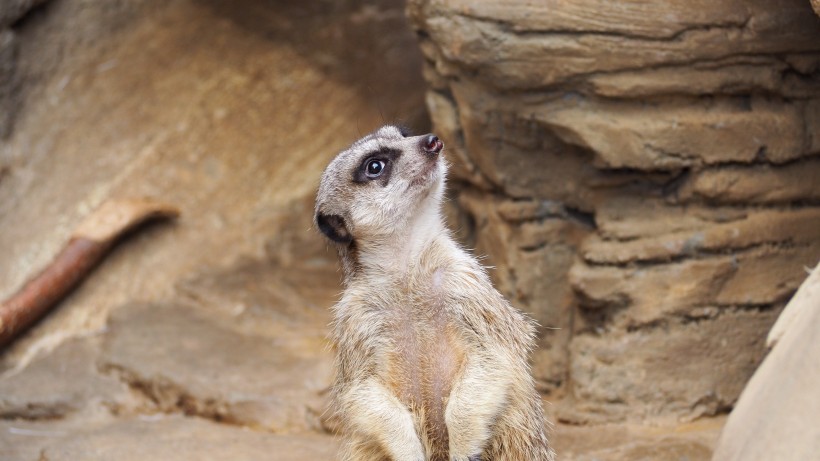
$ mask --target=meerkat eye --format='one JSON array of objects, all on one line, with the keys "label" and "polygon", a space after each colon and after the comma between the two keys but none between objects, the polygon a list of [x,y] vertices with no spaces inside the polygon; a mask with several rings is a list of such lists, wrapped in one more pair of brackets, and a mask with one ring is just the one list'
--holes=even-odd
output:
[{"label": "meerkat eye", "polygon": [[372,159],[366,162],[365,171],[366,176],[371,179],[374,179],[380,176],[384,170],[385,162],[381,160]]}]

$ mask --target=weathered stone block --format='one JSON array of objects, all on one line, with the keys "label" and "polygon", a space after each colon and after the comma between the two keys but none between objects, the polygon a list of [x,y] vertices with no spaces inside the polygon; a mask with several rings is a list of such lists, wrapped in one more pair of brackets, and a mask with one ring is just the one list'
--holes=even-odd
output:
[{"label": "weathered stone block", "polygon": [[631,194],[623,194],[603,200],[596,208],[596,220],[598,233],[602,239],[627,241],[635,239],[698,230],[715,223],[726,222],[743,219],[746,214],[746,210],[726,207],[719,208],[693,204],[687,207],[675,206],[661,199],[638,196]]},{"label": "weathered stone block", "polygon": [[774,321],[777,310],[763,312],[741,311],[726,312],[716,317],[691,322],[671,321],[648,328],[608,335],[586,334],[574,337],[570,347],[571,361],[570,381],[573,404],[559,409],[559,416],[570,421],[596,421],[618,419],[643,419],[675,415],[689,419],[724,411],[735,402],[746,381],[765,353],[765,333]]},{"label": "weathered stone block", "polygon": [[820,175],[820,160],[812,158],[782,166],[756,165],[747,167],[731,166],[707,169],[695,174],[682,188],[682,198],[701,198],[718,203],[731,204],[753,203],[770,204],[820,200],[820,190],[817,186],[817,179]]},{"label": "weathered stone block", "polygon": [[[518,198],[547,198],[564,202],[579,208],[587,208],[595,192],[584,187],[585,183],[598,175],[591,161],[592,157],[590,153],[568,144],[534,118],[533,110],[521,108],[524,102],[505,102],[482,93],[482,89],[471,85],[453,84],[453,95],[459,110],[459,117],[464,143],[464,150],[487,183],[503,190],[507,195]],[[480,181],[477,186],[487,188]]]},{"label": "weathered stone block", "polygon": [[744,59],[731,59],[726,62],[640,69],[609,74],[592,75],[589,79],[595,93],[606,97],[629,98],[685,94],[697,95],[710,94],[747,94],[752,91],[780,91],[783,87],[782,74],[788,67],[785,63],[761,57],[752,57]]},{"label": "weathered stone block", "polygon": [[0,419],[15,420],[52,420],[65,418],[81,411],[98,411],[104,407],[117,407],[126,404],[128,392],[127,387],[115,378],[101,373],[95,365],[99,356],[98,340],[90,339],[68,341],[52,351],[37,359],[19,372],[0,378]]},{"label": "weathered stone block", "polygon": [[747,101],[719,101],[695,104],[636,105],[631,103],[580,100],[576,103],[544,107],[536,117],[552,129],[565,142],[591,150],[602,168],[634,168],[644,170],[672,170],[702,164],[737,163],[750,163],[756,160],[767,160],[778,164],[807,155],[807,138],[801,109],[798,105],[773,103],[763,100],[752,99]]},{"label": "weathered stone block", "polygon": [[411,14],[439,47],[443,58],[464,68],[475,79],[504,90],[540,89],[574,78],[587,76],[597,72],[612,72],[719,60],[736,53],[770,53],[817,50],[815,39],[797,31],[816,28],[816,19],[807,13],[804,0],[792,0],[772,9],[766,1],[744,2],[737,0],[697,3],[655,0],[633,4],[624,9],[598,1],[588,1],[571,4],[551,2],[539,8],[528,2],[513,1],[490,5],[497,2],[483,2],[467,5],[460,2],[410,2]]},{"label": "weathered stone block", "polygon": [[145,397],[154,403],[158,412],[181,413],[264,428],[277,432],[296,431],[321,428],[319,417],[324,412],[324,400],[320,394],[330,385],[331,359],[321,348],[321,337],[312,339],[318,343],[306,348],[312,338],[274,341],[270,338],[245,332],[241,333],[226,326],[226,318],[178,305],[157,305],[145,304],[124,306],[112,313],[101,359],[103,369],[145,393]]},{"label": "weathered stone block", "polygon": [[585,309],[606,309],[613,326],[631,328],[659,321],[669,316],[696,316],[698,309],[709,306],[770,305],[781,302],[793,293],[805,276],[804,268],[815,264],[820,248],[820,241],[796,248],[764,247],[735,255],[709,257],[701,259],[685,259],[680,262],[632,267],[574,265],[569,274],[570,282],[581,298],[581,302]]},{"label": "weathered stone block", "polygon": [[814,207],[791,210],[778,210],[750,211],[744,216],[724,222],[701,222],[700,227],[626,240],[605,240],[592,236],[584,242],[581,252],[585,260],[595,264],[624,264],[637,261],[664,261],[685,257],[731,250],[741,250],[754,246],[767,245],[805,245],[820,240],[820,209]]},{"label": "weathered stone block", "polygon": [[91,427],[49,444],[41,451],[41,459],[52,461],[65,461],[81,459],[92,461],[114,460],[127,461],[139,461],[149,459],[173,461],[193,461],[205,459],[255,460],[273,458],[283,461],[299,461],[309,459],[332,459],[338,450],[338,444],[330,435],[306,434],[273,434],[196,419],[173,416],[155,418],[127,419],[98,427]]}]

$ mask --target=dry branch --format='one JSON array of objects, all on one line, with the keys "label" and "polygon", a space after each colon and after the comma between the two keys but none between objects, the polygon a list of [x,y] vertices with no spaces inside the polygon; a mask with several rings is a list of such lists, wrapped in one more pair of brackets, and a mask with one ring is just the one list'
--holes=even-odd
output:
[{"label": "dry branch", "polygon": [[23,288],[0,305],[0,347],[5,345],[35,322],[68,293],[98,264],[108,251],[125,232],[151,219],[158,218],[172,218],[179,215],[179,210],[171,205],[149,199],[119,199],[107,201],[81,223],[62,250],[44,270],[25,284]]}]

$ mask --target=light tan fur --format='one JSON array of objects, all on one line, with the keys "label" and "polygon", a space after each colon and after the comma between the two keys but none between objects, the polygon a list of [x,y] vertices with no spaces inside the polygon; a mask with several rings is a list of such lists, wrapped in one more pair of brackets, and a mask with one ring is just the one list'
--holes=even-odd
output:
[{"label": "light tan fur", "polygon": [[[446,162],[428,148],[430,136],[405,137],[397,127],[385,126],[340,153],[324,171],[316,203],[316,225],[334,241],[343,262],[345,291],[336,306],[332,337],[336,350],[336,373],[332,402],[341,419],[348,442],[341,457],[344,461],[375,460],[411,461],[434,460],[552,461],[554,457],[547,440],[545,416],[529,370],[528,357],[534,341],[534,323],[510,305],[493,287],[483,267],[454,241],[444,224],[440,210],[446,174]],[[387,159],[388,177],[366,178],[362,176],[370,159]]]}]

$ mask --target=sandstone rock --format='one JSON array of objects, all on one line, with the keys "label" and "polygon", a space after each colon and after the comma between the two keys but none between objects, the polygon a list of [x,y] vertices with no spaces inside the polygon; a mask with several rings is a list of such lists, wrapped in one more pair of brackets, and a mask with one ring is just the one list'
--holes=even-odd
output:
[{"label": "sandstone rock", "polygon": [[650,327],[611,334],[583,334],[574,337],[571,343],[570,391],[572,399],[559,405],[559,418],[575,422],[590,422],[620,419],[644,420],[682,417],[688,419],[719,413],[731,407],[746,382],[746,377],[754,371],[765,352],[764,336],[759,333],[766,330],[777,314],[776,310],[761,312],[739,310],[725,312],[714,317],[691,321],[666,321]]},{"label": "sandstone rock", "polygon": [[114,378],[102,375],[97,368],[98,348],[98,338],[69,341],[50,353],[37,359],[21,371],[11,370],[0,376],[0,419],[13,420],[54,420],[64,418],[77,412],[99,410],[107,407],[128,406],[128,391],[125,385]]},{"label": "sandstone rock", "polygon": [[630,194],[621,194],[601,202],[596,209],[595,215],[598,233],[602,239],[609,240],[631,241],[635,239],[689,232],[693,232],[716,224],[744,219],[747,213],[744,209],[725,207],[712,207],[695,204],[685,207],[671,205],[662,199]]},{"label": "sandstone rock", "polygon": [[86,420],[82,425],[61,420],[41,420],[37,421],[0,419],[0,459],[7,461],[41,461],[43,451],[46,446],[66,437],[83,428],[87,428],[92,425]]},{"label": "sandstone rock", "polygon": [[[330,383],[330,358],[322,347],[322,336],[302,339],[294,345],[283,338],[278,339],[235,332],[219,318],[209,317],[194,308],[145,304],[124,306],[113,313],[101,358],[102,367],[144,394],[159,412],[189,414],[282,432],[321,428],[319,417],[324,411],[323,392]],[[304,347],[311,339],[317,343],[312,347]]]},{"label": "sandstone rock", "polygon": [[806,148],[808,136],[805,131],[801,107],[795,104],[783,105],[753,98],[739,103],[713,101],[705,104],[680,106],[669,104],[658,106],[637,106],[630,103],[582,100],[574,104],[563,104],[544,108],[535,116],[555,131],[563,141],[593,151],[602,168],[625,168],[673,170],[700,164],[749,163],[761,158],[778,164],[809,154]]},{"label": "sandstone rock", "polygon": [[[77,223],[107,197],[152,195],[180,206],[183,218],[171,226],[155,225],[117,249],[79,290],[0,358],[12,366],[28,357],[31,347],[48,349],[68,337],[101,329],[111,308],[138,300],[161,303],[175,296],[178,282],[205,268],[224,267],[244,254],[256,259],[268,257],[268,242],[281,243],[282,228],[307,236],[301,241],[315,243],[329,262],[336,257],[311,230],[312,208],[292,205],[313,198],[323,166],[361,133],[386,122],[401,120],[422,132],[428,130],[424,106],[424,86],[419,70],[421,56],[398,1],[373,6],[350,2],[327,9],[325,3],[264,3],[249,1],[238,4],[190,1],[126,0],[91,5],[81,0],[54,1],[14,29],[19,43],[18,68],[24,100],[10,138],[0,144],[0,220],[5,223],[0,238],[4,264],[0,264],[0,298],[5,298],[53,257]],[[304,255],[281,247],[282,262],[313,263],[313,247]],[[331,273],[329,281],[338,287],[339,276]],[[297,239],[287,238],[288,245],[298,249]],[[375,77],[385,71],[392,79]]]},{"label": "sandstone rock", "polygon": [[642,267],[621,267],[574,265],[570,271],[570,282],[582,298],[581,304],[586,309],[606,309],[611,312],[610,320],[617,325],[628,327],[656,322],[670,315],[689,315],[695,309],[706,306],[770,305],[783,301],[796,290],[803,276],[804,267],[813,264],[820,247],[820,242],[803,248],[762,248],[731,256],[720,256]]},{"label": "sandstone rock", "polygon": [[693,256],[728,250],[741,250],[755,246],[766,245],[805,245],[820,240],[820,228],[815,225],[820,222],[820,208],[805,208],[793,210],[779,210],[751,211],[744,217],[727,222],[705,223],[700,228],[626,240],[604,240],[592,237],[586,240],[581,250],[583,258],[594,264],[623,264],[636,261],[665,261],[687,256]]},{"label": "sandstone rock", "polygon": [[639,97],[648,97],[689,95],[694,96],[708,94],[745,96],[755,92],[770,92],[798,98],[816,98],[820,93],[820,82],[805,77],[812,74],[816,68],[817,59],[805,56],[787,57],[784,61],[761,55],[733,57],[711,61],[636,69],[613,73],[593,74],[587,78],[593,93],[598,95],[623,99],[633,99]]},{"label": "sandstone rock", "polygon": [[602,96],[621,98],[651,97],[659,95],[670,95],[731,94],[744,95],[754,91],[782,92],[795,96],[818,95],[817,89],[800,85],[784,85],[783,74],[788,72],[788,65],[779,61],[760,56],[729,58],[719,61],[687,65],[640,69],[609,74],[592,75],[588,79],[595,93]]},{"label": "sandstone rock", "polygon": [[[501,2],[457,0],[446,3],[447,8],[464,16],[501,24],[513,31],[535,31],[547,33],[564,31],[570,33],[608,33],[617,35],[664,39],[679,35],[688,28],[709,26],[717,22],[740,23],[747,18],[736,7],[740,2],[704,3],[695,8],[690,3],[664,2],[650,2],[617,6],[602,0],[582,0],[569,5],[559,5],[557,1],[547,2],[535,6],[523,0],[506,0]],[[663,21],[665,16],[673,16],[676,21]]]},{"label": "sandstone rock", "polygon": [[439,137],[448,140],[446,147],[445,155],[451,163],[452,169],[448,173],[458,178],[467,180],[486,189],[491,186],[478,168],[464,152],[463,137],[458,121],[459,115],[457,109],[452,100],[434,91],[428,91],[426,99],[432,121],[436,124]]},{"label": "sandstone rock", "polygon": [[803,200],[816,201],[820,199],[820,191],[816,186],[816,178],[820,176],[820,160],[808,159],[803,161],[788,164],[783,166],[757,165],[745,168],[733,166],[706,169],[694,175],[683,188],[683,194],[705,199],[719,203],[737,204],[744,203],[760,203],[771,204],[795,202]]},{"label": "sandstone rock", "polygon": [[154,418],[142,418],[126,419],[104,426],[74,433],[69,437],[55,441],[44,448],[40,459],[48,461],[89,460],[106,460],[133,461],[149,459],[159,459],[171,461],[189,461],[207,459],[256,460],[272,458],[285,461],[299,461],[307,459],[333,459],[338,448],[331,436],[310,434],[298,435],[277,435],[218,424],[193,418],[159,416]]},{"label": "sandstone rock", "polygon": [[710,418],[693,423],[674,425],[665,425],[650,428],[635,424],[606,424],[589,427],[572,425],[560,425],[556,428],[552,442],[560,459],[570,461],[596,461],[600,460],[615,461],[705,461],[710,459],[712,448],[724,418]]},{"label": "sandstone rock", "polygon": [[421,25],[440,49],[442,57],[464,69],[484,83],[506,90],[538,89],[597,72],[611,72],[674,64],[688,64],[721,59],[740,51],[747,53],[775,53],[795,50],[814,51],[817,43],[797,30],[810,30],[816,26],[816,19],[805,13],[807,8],[803,0],[790,1],[773,10],[766,1],[744,2],[733,0],[699,3],[660,1],[644,2],[625,9],[617,9],[597,0],[590,0],[568,6],[555,2],[536,8],[524,1],[470,3],[452,2],[410,2],[411,16]]},{"label": "sandstone rock", "polygon": [[457,145],[465,152],[469,152],[469,158],[484,178],[507,195],[516,198],[548,197],[565,202],[576,208],[586,208],[592,199],[592,193],[584,184],[597,176],[597,172],[592,166],[590,153],[568,144],[536,120],[534,115],[522,116],[521,106],[525,102],[515,101],[506,101],[486,95],[475,96],[480,89],[470,84],[452,83],[453,98],[458,107],[458,119],[453,122],[459,124],[462,133],[461,140],[456,138]]}]

